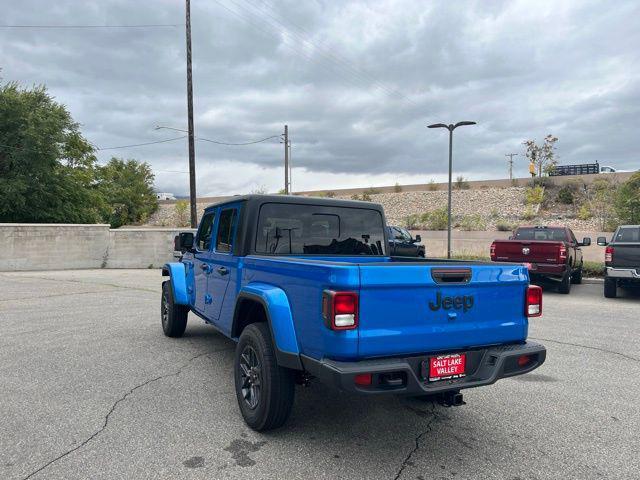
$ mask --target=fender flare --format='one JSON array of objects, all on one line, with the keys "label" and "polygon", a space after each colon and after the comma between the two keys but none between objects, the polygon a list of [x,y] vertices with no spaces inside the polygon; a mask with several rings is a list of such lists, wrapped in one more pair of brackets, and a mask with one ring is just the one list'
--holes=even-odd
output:
[{"label": "fender flare", "polygon": [[269,284],[259,283],[253,283],[242,287],[236,299],[231,335],[235,337],[239,336],[239,332],[236,331],[240,307],[243,301],[250,300],[261,304],[264,310],[273,340],[278,364],[283,367],[299,370],[303,370],[298,343],[289,302],[287,295],[281,288]]},{"label": "fender flare", "polygon": [[181,305],[189,305],[189,297],[187,292],[186,279],[186,273],[184,264],[178,262],[166,263],[162,268],[162,276],[169,276],[173,294],[174,303]]}]

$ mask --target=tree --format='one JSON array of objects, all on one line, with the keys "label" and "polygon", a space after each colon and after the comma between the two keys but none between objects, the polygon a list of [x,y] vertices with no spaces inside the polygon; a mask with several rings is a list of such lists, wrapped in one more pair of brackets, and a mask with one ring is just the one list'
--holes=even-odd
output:
[{"label": "tree", "polygon": [[539,178],[544,173],[548,173],[554,169],[557,163],[555,156],[555,144],[558,140],[558,138],[550,134],[545,137],[542,145],[537,145],[534,140],[526,140],[523,144],[526,148],[525,157],[536,166]]},{"label": "tree", "polygon": [[104,204],[95,183],[96,160],[93,147],[81,135],[78,124],[74,122],[65,106],[54,101],[43,86],[22,89],[15,83],[0,85],[0,222],[35,222],[94,223],[100,221],[100,211]]},{"label": "tree", "polygon": [[622,224],[640,224],[640,172],[636,172],[624,183],[619,187],[615,201],[615,209]]},{"label": "tree", "polygon": [[602,231],[612,231],[613,223],[616,223],[614,216],[614,203],[617,196],[617,187],[607,178],[597,178],[590,186],[586,193],[588,200],[589,211],[598,222],[598,227]]},{"label": "tree", "polygon": [[103,217],[108,220],[113,228],[117,228],[123,225],[141,223],[147,220],[149,216],[157,210],[158,206],[157,198],[153,188],[154,175],[146,162],[141,163],[133,159],[126,160],[113,157],[104,167],[98,167],[97,177],[98,181],[98,187],[105,200],[106,204],[102,212]]}]

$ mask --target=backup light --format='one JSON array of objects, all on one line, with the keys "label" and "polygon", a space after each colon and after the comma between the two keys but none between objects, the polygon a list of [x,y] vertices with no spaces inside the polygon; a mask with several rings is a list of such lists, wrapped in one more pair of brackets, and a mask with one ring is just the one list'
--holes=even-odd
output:
[{"label": "backup light", "polygon": [[329,290],[325,290],[323,294],[322,311],[325,322],[328,327],[333,330],[348,330],[357,328],[358,324],[358,294],[354,292],[338,292]]},{"label": "backup light", "polygon": [[528,317],[538,317],[542,315],[542,288],[538,286],[533,285],[528,287],[526,294],[525,311],[525,315]]}]

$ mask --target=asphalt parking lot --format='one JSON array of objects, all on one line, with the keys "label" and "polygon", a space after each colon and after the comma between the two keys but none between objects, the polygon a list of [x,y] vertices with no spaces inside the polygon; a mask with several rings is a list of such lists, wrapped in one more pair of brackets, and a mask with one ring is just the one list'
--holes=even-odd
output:
[{"label": "asphalt parking lot", "polygon": [[544,298],[544,316],[531,322],[530,335],[548,347],[547,363],[531,374],[465,392],[466,407],[446,408],[415,400],[392,397],[370,399],[344,395],[316,383],[297,390],[294,411],[285,429],[258,435],[245,426],[237,408],[232,379],[233,343],[192,315],[183,339],[170,339],[162,336],[159,314],[161,276],[158,270],[96,270],[86,271],[0,273],[0,479],[207,478],[445,479],[640,478],[640,294],[630,293],[616,300],[603,299],[602,285],[576,285],[569,296],[548,292]]}]

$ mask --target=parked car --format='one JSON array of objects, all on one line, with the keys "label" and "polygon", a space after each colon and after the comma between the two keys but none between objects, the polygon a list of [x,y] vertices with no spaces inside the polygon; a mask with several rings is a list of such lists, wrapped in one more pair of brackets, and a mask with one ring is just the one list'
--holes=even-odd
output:
[{"label": "parked car", "polygon": [[390,250],[390,255],[394,256],[425,257],[425,246],[420,244],[421,240],[420,234],[413,238],[409,231],[404,228],[395,226],[388,226],[387,228]]},{"label": "parked car", "polygon": [[516,228],[509,240],[495,240],[490,247],[491,261],[523,262],[529,264],[529,272],[532,280],[539,279],[551,280],[558,283],[558,291],[565,294],[569,294],[572,283],[578,284],[582,282],[583,262],[582,246],[588,246],[592,243],[590,237],[586,237],[579,243],[570,228],[559,226],[523,226]]},{"label": "parked car", "polygon": [[542,313],[542,288],[529,285],[528,270],[522,265],[390,257],[383,207],[369,202],[282,196],[248,195],[206,207],[196,235],[188,231],[180,234],[176,243],[184,253],[181,261],[165,264],[161,273],[169,279],[162,284],[161,318],[164,334],[172,338],[184,335],[189,311],[237,342],[234,361],[235,390],[240,412],[249,427],[261,431],[280,427],[290,414],[294,398],[294,384],[316,379],[343,390],[363,395],[395,394],[438,397],[445,405],[463,405],[461,389],[493,384],[497,379],[523,374],[538,368],[546,358],[545,346],[527,340],[528,319]]},{"label": "parked car", "polygon": [[606,246],[605,255],[605,267],[604,296],[608,298],[615,298],[617,295],[617,290],[618,286],[631,285],[640,285],[640,225],[625,225],[617,227],[610,242],[608,243],[606,237],[598,237],[597,241],[598,245]]}]

